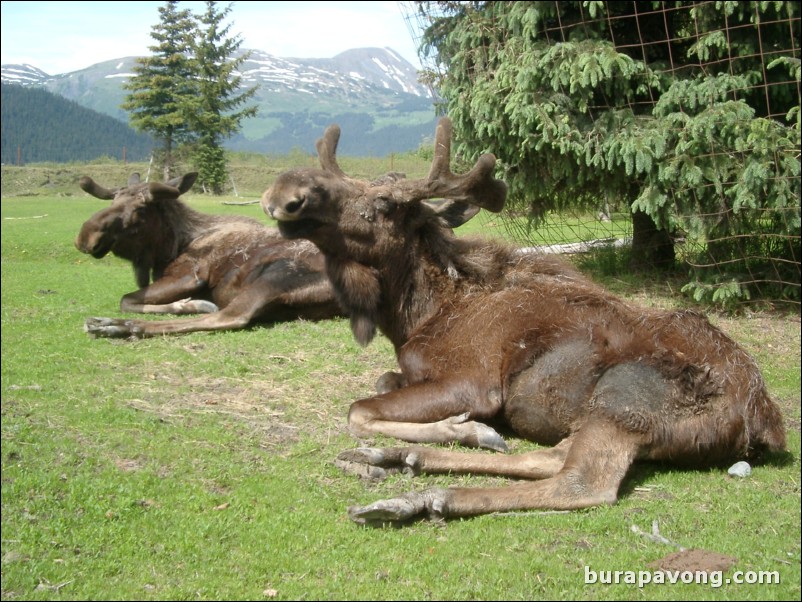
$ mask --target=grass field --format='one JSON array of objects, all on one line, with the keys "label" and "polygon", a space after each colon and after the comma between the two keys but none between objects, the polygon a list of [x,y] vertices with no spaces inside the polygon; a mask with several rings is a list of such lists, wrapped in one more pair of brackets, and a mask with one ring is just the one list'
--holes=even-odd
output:
[{"label": "grass field", "polygon": [[[418,523],[399,529],[360,528],[347,519],[346,507],[436,485],[502,483],[501,479],[465,476],[394,477],[372,485],[343,474],[331,463],[339,451],[361,444],[345,431],[349,402],[372,393],[375,378],[396,364],[389,344],[381,337],[364,349],[353,341],[346,321],[297,322],[226,333],[202,333],[135,341],[93,340],[81,330],[88,316],[118,316],[119,297],[135,288],[130,265],[114,258],[95,260],[72,247],[81,223],[105,204],[79,192],[43,194],[37,187],[27,196],[7,196],[5,170],[2,214],[2,600],[110,599],[141,600],[177,599],[520,600],[799,600],[800,592],[800,315],[756,312],[740,316],[714,315],[710,318],[754,354],[788,422],[790,458],[755,467],[750,477],[733,480],[724,470],[682,471],[658,465],[639,465],[628,475],[618,505],[565,514],[535,512],[485,516],[442,524]],[[720,584],[601,584],[602,571],[651,571],[678,546],[722,555],[735,561]],[[686,304],[667,283],[613,275],[603,281],[617,292],[640,303],[674,308]],[[187,201],[201,211],[245,213],[265,220],[258,205],[221,205],[219,200],[190,194]],[[758,578],[758,571],[771,571],[779,584],[734,583],[739,577]],[[480,216],[473,227],[484,234],[496,232],[493,221]],[[512,452],[534,448],[527,442],[510,439]],[[668,544],[645,537],[655,524]],[[115,182],[91,172],[102,184]]]}]

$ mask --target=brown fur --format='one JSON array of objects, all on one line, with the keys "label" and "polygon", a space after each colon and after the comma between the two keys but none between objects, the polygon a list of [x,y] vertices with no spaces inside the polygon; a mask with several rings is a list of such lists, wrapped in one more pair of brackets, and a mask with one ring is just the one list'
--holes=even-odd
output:
[{"label": "brown fur", "polygon": [[370,321],[393,342],[402,374],[383,378],[377,395],[352,403],[348,423],[355,436],[366,437],[379,433],[412,442],[455,442],[504,451],[504,440],[480,421],[501,420],[523,437],[556,447],[518,456],[457,453],[429,447],[348,450],[338,460],[346,469],[373,475],[401,469],[434,472],[479,472],[542,480],[504,488],[431,490],[348,510],[355,521],[368,524],[403,520],[423,514],[448,517],[527,508],[578,508],[616,501],[620,484],[633,460],[652,459],[699,466],[746,458],[786,448],[783,421],[778,407],[770,400],[758,367],[745,351],[701,315],[691,311],[669,312],[641,308],[615,297],[554,256],[522,253],[498,242],[456,239],[444,223],[446,211],[421,202],[436,195],[452,200],[447,225],[455,225],[459,209],[471,205],[499,211],[507,190],[492,174],[494,158],[485,154],[468,174],[459,177],[447,170],[451,123],[444,119],[438,128],[433,169],[427,179],[374,185],[346,178],[334,160],[339,131],[330,128],[318,146],[324,170],[298,170],[281,175],[263,197],[263,208],[278,220],[283,236],[312,240],[325,255],[337,294],[351,313],[355,336],[365,344]]},{"label": "brown fur", "polygon": [[77,249],[100,259],[109,252],[132,262],[139,289],[121,297],[121,311],[136,313],[206,314],[200,317],[158,321],[99,318],[88,318],[85,328],[90,335],[105,337],[141,337],[208,330],[230,330],[243,328],[256,322],[268,323],[296,319],[324,319],[343,314],[324,270],[323,256],[309,242],[284,240],[276,230],[244,216],[211,215],[195,211],[178,198],[190,188],[196,176],[193,172],[164,184],[139,182],[138,175],[133,176],[128,185],[114,190],[105,189],[86,176],[79,185],[92,196],[113,201],[110,206],[96,213],[84,223],[75,242]]}]

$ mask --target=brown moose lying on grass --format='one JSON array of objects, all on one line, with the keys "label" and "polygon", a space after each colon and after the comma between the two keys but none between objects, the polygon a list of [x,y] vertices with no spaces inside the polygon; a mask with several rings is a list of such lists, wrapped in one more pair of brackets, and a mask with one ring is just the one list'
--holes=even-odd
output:
[{"label": "brown moose lying on grass", "polygon": [[114,318],[88,318],[84,329],[94,337],[141,337],[202,331],[242,329],[256,322],[269,323],[298,319],[319,320],[344,315],[324,270],[324,257],[310,242],[284,240],[276,229],[244,216],[214,215],[198,212],[181,201],[178,196],[190,189],[196,178],[197,173],[189,173],[165,183],[142,183],[137,173],[132,176],[127,186],[110,190],[85,177],[80,180],[80,187],[92,196],[112,201],[111,205],[97,212],[84,223],[75,241],[77,249],[99,259],[110,253],[132,262],[138,289],[121,297],[120,310],[128,313],[199,314],[203,316],[168,320],[138,320]]},{"label": "brown moose lying on grass", "polygon": [[[716,464],[786,449],[782,413],[769,396],[755,360],[698,312],[645,309],[617,298],[553,256],[517,253],[513,248],[486,241],[456,238],[449,229],[484,208],[498,213],[506,200],[506,184],[494,178],[495,156],[484,154],[467,174],[457,176],[449,171],[451,122],[444,118],[437,128],[434,159],[428,178],[375,184],[346,177],[335,158],[340,129],[331,125],[317,145],[322,169],[297,169],[282,173],[262,197],[262,204],[287,239],[310,239],[326,257],[326,270],[349,314],[355,339],[366,345],[378,329],[394,344],[401,373],[382,377],[379,394],[353,402],[348,415],[349,428],[357,438],[382,434],[415,443],[456,443],[505,451],[504,439],[482,421],[500,421],[521,437],[553,447],[516,455],[453,451],[432,447],[355,448],[341,453],[337,463],[361,475],[379,475],[394,471],[421,473],[481,473],[529,480],[503,487],[431,489],[348,509],[351,519],[362,524],[384,524],[424,517],[443,518],[528,509],[576,509],[617,502],[620,484],[635,460],[658,460],[693,466]],[[424,203],[433,197],[447,199],[437,209]]]}]

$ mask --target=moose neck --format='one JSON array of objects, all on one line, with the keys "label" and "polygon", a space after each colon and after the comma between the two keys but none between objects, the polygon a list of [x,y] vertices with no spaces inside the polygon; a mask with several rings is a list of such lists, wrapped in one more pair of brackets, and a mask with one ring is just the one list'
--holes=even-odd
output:
[{"label": "moose neck", "polygon": [[[176,219],[169,219],[171,230],[170,234],[175,240],[176,247],[179,252],[184,249],[202,233],[206,233],[217,224],[225,224],[238,218],[228,218],[214,214],[208,214],[197,211],[180,200],[169,204],[169,212],[173,214]],[[243,216],[242,221],[251,221]]]},{"label": "moose neck", "polygon": [[426,236],[382,256],[381,261],[360,262],[331,255],[327,256],[328,273],[342,304],[349,311],[354,337],[363,345],[372,339],[372,329],[376,328],[391,341],[397,352],[420,325],[437,313],[444,303],[481,282],[492,279],[498,257],[493,244],[457,239],[450,234],[443,233],[436,236]]},{"label": "moose neck", "polygon": [[155,218],[147,225],[148,235],[153,241],[149,247],[152,254],[153,269],[156,274],[161,274],[162,270],[185,250],[200,233],[211,227],[215,217],[198,212],[179,200],[171,200],[167,202],[162,202]]}]

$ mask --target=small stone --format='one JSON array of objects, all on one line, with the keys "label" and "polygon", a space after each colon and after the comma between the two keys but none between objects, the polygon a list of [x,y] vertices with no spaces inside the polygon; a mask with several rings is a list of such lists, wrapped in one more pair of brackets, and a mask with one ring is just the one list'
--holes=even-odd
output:
[{"label": "small stone", "polygon": [[728,474],[732,477],[748,477],[751,473],[751,467],[748,463],[744,461],[740,461],[735,464],[728,469]]}]

